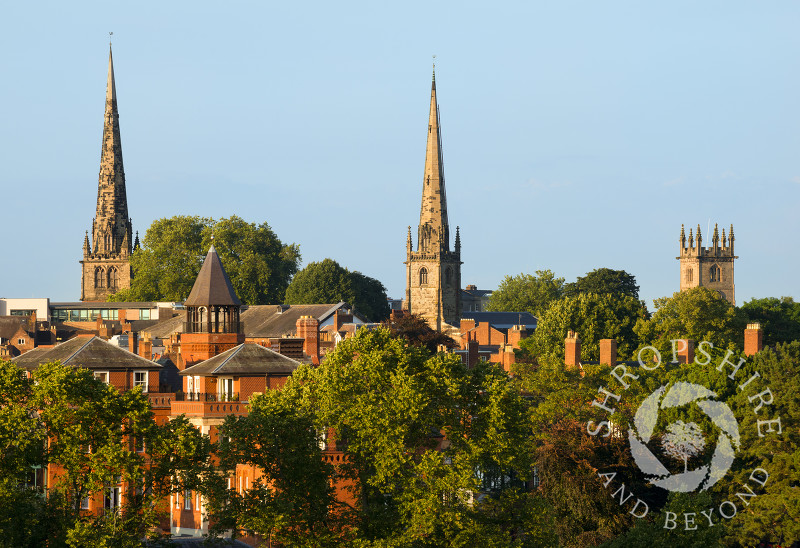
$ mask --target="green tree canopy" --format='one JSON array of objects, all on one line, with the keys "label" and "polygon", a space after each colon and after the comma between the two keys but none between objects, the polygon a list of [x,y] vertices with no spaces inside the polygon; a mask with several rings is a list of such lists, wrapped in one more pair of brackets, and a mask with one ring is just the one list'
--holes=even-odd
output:
[{"label": "green tree canopy", "polygon": [[[301,541],[310,545],[337,545],[329,536],[335,531],[341,546],[346,538],[358,546],[546,546],[553,540],[547,508],[542,499],[522,488],[530,475],[532,447],[526,419],[526,407],[518,386],[499,368],[485,362],[468,371],[455,354],[435,354],[391,335],[388,329],[362,330],[336,347],[319,367],[300,366],[282,390],[256,401],[256,411],[267,413],[243,437],[250,442],[236,445],[239,456],[257,464],[271,478],[281,478],[282,496],[266,491],[251,516],[262,519],[264,529],[279,521],[289,525],[314,514],[300,529],[310,534]],[[324,441],[342,453],[335,476],[351,488],[353,505],[335,508],[326,517],[346,526],[324,525],[320,508],[329,498],[324,488],[309,498],[309,490],[325,484],[330,471],[319,463],[319,452],[308,432],[326,433]],[[251,454],[254,448],[278,444],[263,456]],[[247,419],[226,422],[226,428],[245,424]],[[295,508],[297,516],[287,517]]]},{"label": "green tree canopy", "polygon": [[647,311],[643,303],[634,297],[608,294],[581,293],[575,296],[565,297],[555,302],[540,316],[534,334],[520,342],[520,346],[524,353],[539,358],[550,356],[563,365],[565,355],[564,342],[569,330],[575,330],[581,341],[581,358],[586,361],[599,359],[599,340],[612,338],[617,340],[619,356],[624,359],[632,355],[638,346],[638,338],[634,331],[634,327],[638,321],[647,317]]},{"label": "green tree canopy", "polygon": [[635,277],[623,270],[615,270],[607,268],[598,268],[588,273],[582,277],[578,277],[576,281],[565,285],[564,290],[564,296],[573,296],[582,293],[608,294],[618,296],[629,296],[635,299],[639,299],[639,287],[636,283]]},{"label": "green tree canopy", "polygon": [[436,353],[440,345],[444,345],[448,348],[453,348],[457,346],[456,341],[442,332],[432,329],[426,320],[420,316],[415,314],[404,314],[398,317],[393,317],[383,321],[383,325],[387,327],[392,335],[396,337],[401,337],[408,341],[409,345],[424,346],[430,353]]},{"label": "green tree canopy", "polygon": [[341,301],[348,302],[371,321],[377,322],[387,318],[389,314],[388,302],[385,288],[381,282],[356,271],[351,272],[331,259],[327,258],[320,262],[312,262],[296,274],[286,290],[285,304],[312,304],[335,303]]},{"label": "green tree canopy", "polygon": [[556,278],[551,270],[537,270],[535,275],[521,273],[516,276],[506,276],[490,297],[488,305],[488,311],[526,311],[536,316],[543,314],[550,304],[562,296],[564,284],[564,278]]},{"label": "green tree canopy", "polygon": [[[209,473],[209,440],[181,417],[160,426],[154,422],[147,396],[138,388],[121,394],[113,387],[95,379],[90,371],[56,363],[40,364],[29,381],[17,366],[0,360],[0,467],[0,501],[7,504],[0,505],[0,546],[115,546],[126,547],[141,546],[142,539],[150,534],[165,509],[161,504],[169,494],[199,488],[214,475]],[[101,499],[107,487],[124,485],[131,487],[119,512],[90,514],[81,510],[81,500],[90,496]],[[34,500],[30,495],[39,493],[19,488],[28,482],[33,467],[51,467],[57,478],[48,486],[47,497]],[[149,456],[136,451],[133,440],[146,446]]]},{"label": "green tree canopy", "polygon": [[759,322],[764,331],[764,345],[773,346],[779,343],[800,340],[800,303],[794,301],[793,297],[786,297],[776,298],[772,297],[758,299],[754,298],[743,304],[740,308],[750,322]]},{"label": "green tree canopy", "polygon": [[120,291],[110,298],[116,301],[184,301],[189,294],[212,241],[239,297],[245,304],[262,304],[281,303],[291,278],[299,267],[300,259],[299,247],[294,244],[283,244],[267,224],[248,223],[236,215],[218,220],[195,216],[177,216],[156,220],[148,229],[142,242],[142,247],[133,253],[131,261],[134,276],[130,288]]},{"label": "green tree canopy", "polygon": [[746,322],[744,316],[732,305],[715,291],[702,287],[698,287],[686,291],[674,293],[672,297],[664,297],[654,301],[656,310],[650,319],[643,319],[636,324],[635,331],[643,345],[653,345],[663,354],[671,351],[671,339],[689,338],[698,341],[711,341],[716,347],[729,348],[741,348],[743,343],[743,332]]}]

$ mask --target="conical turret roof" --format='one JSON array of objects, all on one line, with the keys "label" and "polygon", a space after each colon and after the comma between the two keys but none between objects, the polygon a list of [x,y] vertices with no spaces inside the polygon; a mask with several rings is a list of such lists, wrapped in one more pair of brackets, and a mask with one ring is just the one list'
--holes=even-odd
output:
[{"label": "conical turret roof", "polygon": [[220,306],[231,305],[238,306],[242,304],[235,292],[228,276],[213,245],[209,250],[189,296],[184,303],[185,306]]}]

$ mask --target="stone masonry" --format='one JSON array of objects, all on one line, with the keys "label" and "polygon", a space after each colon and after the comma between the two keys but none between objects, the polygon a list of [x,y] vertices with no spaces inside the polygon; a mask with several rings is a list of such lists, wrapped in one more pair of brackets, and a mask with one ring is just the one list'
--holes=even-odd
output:
[{"label": "stone masonry", "polygon": [[702,248],[702,238],[700,226],[697,226],[696,241],[691,229],[689,233],[688,242],[682,225],[680,237],[680,254],[677,258],[680,262],[680,290],[684,291],[696,287],[706,287],[716,291],[724,298],[735,305],[734,262],[738,257],[734,255],[734,233],[732,224],[727,236],[723,227],[721,240],[716,223],[712,238],[712,247]]}]

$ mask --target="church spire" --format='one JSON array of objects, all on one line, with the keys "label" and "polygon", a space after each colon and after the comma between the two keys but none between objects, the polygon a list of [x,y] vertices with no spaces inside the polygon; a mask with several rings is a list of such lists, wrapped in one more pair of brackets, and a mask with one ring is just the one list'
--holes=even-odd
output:
[{"label": "church spire", "polygon": [[439,115],[434,71],[432,79],[431,96],[423,187],[417,249],[424,252],[449,251],[449,231],[442,154],[441,136],[439,124]]},{"label": "church spire", "polygon": [[96,213],[92,234],[94,254],[128,256],[131,252],[132,236],[128,212],[123,162],[112,53],[109,47],[109,58],[104,122]]}]

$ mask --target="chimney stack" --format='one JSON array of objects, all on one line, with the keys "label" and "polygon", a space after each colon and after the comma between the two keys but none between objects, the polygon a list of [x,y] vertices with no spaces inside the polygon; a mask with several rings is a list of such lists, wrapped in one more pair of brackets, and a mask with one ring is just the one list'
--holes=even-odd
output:
[{"label": "chimney stack", "polygon": [[681,339],[676,341],[677,347],[677,351],[678,363],[685,364],[690,364],[694,362],[695,356],[695,341],[691,339]]},{"label": "chimney stack", "polygon": [[296,321],[296,328],[297,336],[304,339],[303,346],[303,351],[312,358],[312,363],[319,364],[319,320],[313,316],[307,315],[303,315]]},{"label": "chimney stack", "polygon": [[569,370],[570,369],[580,365],[581,348],[580,341],[575,331],[569,330],[565,342],[565,364]]},{"label": "chimney stack", "polygon": [[617,365],[617,341],[614,339],[603,339],[599,341],[600,358],[599,360],[600,364],[607,364],[613,368]]},{"label": "chimney stack", "polygon": [[763,349],[763,330],[759,323],[749,323],[744,332],[744,352],[746,356],[752,356]]}]

